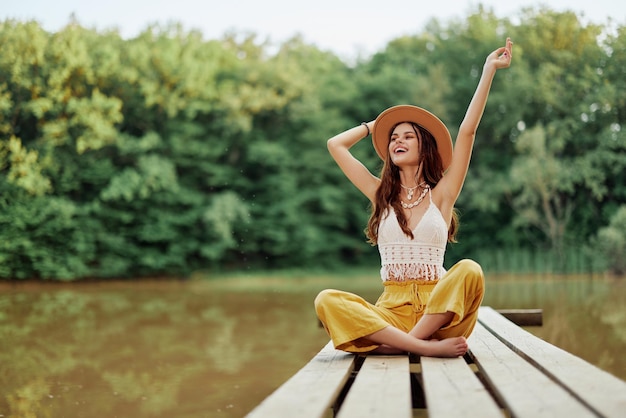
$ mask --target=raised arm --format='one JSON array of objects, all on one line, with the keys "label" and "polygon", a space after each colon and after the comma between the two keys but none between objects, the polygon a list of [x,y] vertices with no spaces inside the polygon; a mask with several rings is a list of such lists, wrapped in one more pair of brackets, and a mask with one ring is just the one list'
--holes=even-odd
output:
[{"label": "raised arm", "polygon": [[356,126],[337,135],[329,139],[327,143],[328,148],[331,155],[344,173],[348,178],[371,202],[375,202],[375,194],[380,180],[375,176],[358,160],[353,156],[349,149],[363,138],[367,137],[373,128],[374,122],[372,121],[367,123],[367,128],[363,125]]},{"label": "raised arm", "polygon": [[494,75],[498,69],[506,68],[510,66],[512,55],[512,42],[508,37],[505,46],[499,48],[489,54],[484,65],[482,74],[475,92],[460,126],[453,152],[452,161],[448,170],[440,182],[443,187],[444,206],[451,208],[458,198],[467,174],[473,147],[476,132],[484,111]]}]

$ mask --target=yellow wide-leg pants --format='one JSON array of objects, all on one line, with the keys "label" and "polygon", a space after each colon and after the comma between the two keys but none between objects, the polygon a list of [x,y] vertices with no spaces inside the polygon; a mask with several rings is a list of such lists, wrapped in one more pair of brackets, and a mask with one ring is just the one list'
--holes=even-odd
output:
[{"label": "yellow wide-leg pants", "polygon": [[318,317],[332,340],[335,348],[350,352],[369,352],[380,346],[364,338],[391,325],[405,332],[409,332],[424,314],[454,312],[454,318],[450,323],[433,334],[431,338],[442,339],[457,336],[469,336],[474,328],[484,293],[484,277],[481,267],[474,261],[466,259],[458,262],[438,281],[409,280],[405,281],[388,281],[384,283],[384,290],[376,303],[371,304],[359,296],[349,292],[331,289],[324,290],[315,298],[315,307]]}]

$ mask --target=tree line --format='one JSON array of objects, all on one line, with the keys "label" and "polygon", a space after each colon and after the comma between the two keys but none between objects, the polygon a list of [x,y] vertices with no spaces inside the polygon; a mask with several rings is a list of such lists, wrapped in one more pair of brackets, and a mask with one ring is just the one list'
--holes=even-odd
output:
[{"label": "tree line", "polygon": [[[5,21],[0,23],[0,182],[0,278],[76,279],[187,275],[197,270],[374,265],[379,262],[376,249],[367,244],[363,232],[369,212],[367,200],[347,181],[327,153],[325,139],[375,116],[386,107],[402,103],[418,104],[438,114],[455,135],[479,78],[485,56],[509,36],[515,41],[515,65],[496,76],[477,138],[469,175],[457,206],[461,215],[460,242],[449,247],[446,264],[463,257],[475,258],[490,270],[541,271],[626,271],[626,133],[621,129],[626,119],[626,31],[623,25],[584,23],[574,12],[555,12],[546,8],[524,10],[514,21],[480,7],[463,18],[443,22],[434,19],[413,35],[396,38],[374,55],[350,62],[295,37],[277,46],[259,41],[254,34],[227,33],[220,39],[204,39],[202,33],[175,24],[150,26],[134,39],[123,39],[117,31],[90,30],[73,21],[56,33],[47,32],[36,22]],[[370,141],[360,141],[354,151],[375,173],[381,167]]]}]

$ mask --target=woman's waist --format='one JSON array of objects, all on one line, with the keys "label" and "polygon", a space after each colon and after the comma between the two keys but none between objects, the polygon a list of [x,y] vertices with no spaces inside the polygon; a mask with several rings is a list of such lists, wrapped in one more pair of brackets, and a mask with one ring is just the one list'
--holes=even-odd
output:
[{"label": "woman's waist", "polygon": [[410,292],[421,291],[430,292],[438,282],[438,279],[434,280],[417,279],[399,280],[395,280],[391,279],[383,282],[385,292],[401,292],[412,291]]}]

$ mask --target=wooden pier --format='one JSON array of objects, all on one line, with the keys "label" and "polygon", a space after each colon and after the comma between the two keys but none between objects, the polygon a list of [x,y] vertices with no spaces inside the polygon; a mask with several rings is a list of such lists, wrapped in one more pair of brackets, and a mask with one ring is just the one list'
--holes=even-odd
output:
[{"label": "wooden pier", "polygon": [[488,307],[481,307],[476,328],[468,340],[469,350],[465,357],[449,359],[403,355],[398,356],[356,355],[335,350],[330,342],[306,365],[247,415],[248,418],[316,417],[361,418],[369,417],[388,418],[430,417],[434,418],[479,417],[564,417],[569,418],[592,417],[626,417],[626,382],[567,352],[534,336],[519,326],[531,324],[541,318],[541,312],[498,312]]}]

